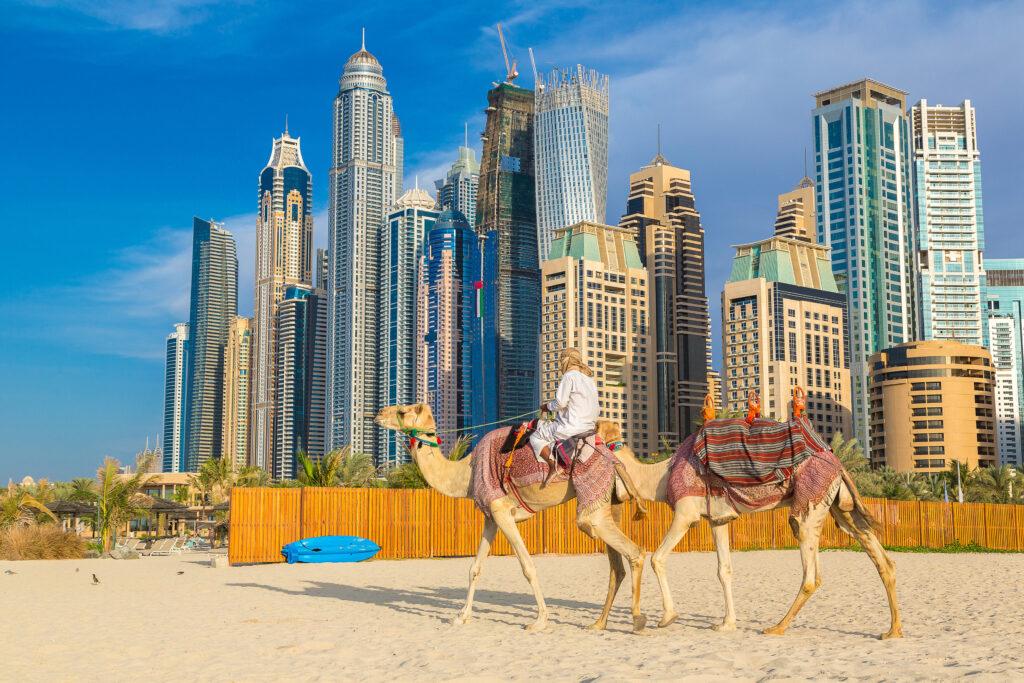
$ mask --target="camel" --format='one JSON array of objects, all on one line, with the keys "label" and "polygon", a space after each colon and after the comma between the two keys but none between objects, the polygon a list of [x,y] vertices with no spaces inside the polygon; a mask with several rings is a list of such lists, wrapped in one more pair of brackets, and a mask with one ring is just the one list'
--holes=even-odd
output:
[{"label": "camel", "polygon": [[[829,487],[830,494],[818,504],[812,504],[804,515],[790,517],[790,526],[798,541],[803,570],[801,587],[789,610],[777,624],[764,630],[768,635],[782,635],[810,597],[821,585],[822,578],[819,555],[820,534],[827,515],[831,514],[840,528],[859,542],[876,567],[886,592],[891,618],[890,630],[881,635],[881,640],[903,636],[895,590],[895,566],[884,550],[876,534],[874,520],[862,501],[850,475],[843,469]],[[730,504],[724,499],[714,500],[701,496],[684,496],[676,501],[671,525],[657,550],[652,554],[651,563],[660,587],[663,605],[663,615],[658,627],[667,627],[677,619],[666,572],[666,561],[669,554],[690,528],[703,517],[709,519],[718,561],[718,575],[724,593],[725,617],[712,628],[718,631],[732,631],[737,628],[731,583],[732,577],[728,524],[736,516],[712,518],[710,511],[721,505],[722,510]],[[689,464],[672,457],[650,465],[640,462],[630,448],[622,442],[620,435],[608,434],[607,443],[618,442],[615,454],[628,472],[641,499],[668,503],[671,468],[674,463]],[[750,512],[790,506],[792,500],[788,496],[775,505],[743,511]],[[604,609],[608,610],[614,599],[615,586],[610,585]],[[752,398],[748,419],[759,413]],[[794,414],[802,414],[802,404],[796,404]],[[714,417],[713,409],[705,417]]]},{"label": "camel", "polygon": [[[562,504],[577,497],[572,482],[555,480],[546,485],[540,484],[518,488],[518,498],[508,493],[490,504],[490,516],[486,516],[478,551],[471,567],[466,603],[452,623],[463,624],[470,619],[476,585],[498,529],[506,536],[518,559],[523,573],[532,588],[537,604],[537,619],[525,628],[532,632],[546,628],[548,612],[533,561],[517,528],[517,523],[529,519],[535,512]],[[410,452],[429,485],[441,494],[455,498],[472,498],[472,459],[475,453],[456,461],[447,460],[436,441],[436,423],[429,406],[422,404],[383,407],[377,414],[376,423],[383,428],[403,433],[410,437]],[[625,575],[622,557],[629,562],[632,580],[632,619],[634,632],[642,632],[647,621],[640,611],[640,585],[645,552],[620,530],[621,505],[610,502],[577,519],[577,526],[590,536],[602,540],[606,545],[610,566],[608,599],[599,618],[590,628],[602,631],[606,626],[611,604]],[[609,429],[609,423],[602,423],[598,430]],[[485,434],[477,450],[488,440]]]}]

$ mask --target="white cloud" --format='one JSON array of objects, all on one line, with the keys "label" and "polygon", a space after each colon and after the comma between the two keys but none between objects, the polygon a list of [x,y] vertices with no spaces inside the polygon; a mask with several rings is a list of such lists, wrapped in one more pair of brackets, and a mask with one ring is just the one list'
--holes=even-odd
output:
[{"label": "white cloud", "polygon": [[202,22],[207,18],[210,7],[215,4],[214,0],[104,0],[97,1],[82,0],[29,0],[25,3],[47,9],[60,9],[86,16],[112,28],[159,33],[164,33],[188,27]]}]

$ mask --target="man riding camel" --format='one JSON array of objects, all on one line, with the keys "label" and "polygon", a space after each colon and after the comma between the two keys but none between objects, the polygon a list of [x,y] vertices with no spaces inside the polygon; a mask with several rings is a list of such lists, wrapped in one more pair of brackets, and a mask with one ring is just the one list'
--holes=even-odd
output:
[{"label": "man riding camel", "polygon": [[597,387],[593,379],[593,371],[583,362],[580,350],[568,347],[560,354],[559,365],[562,377],[554,399],[541,405],[541,411],[555,414],[552,419],[539,419],[536,429],[530,437],[530,443],[539,460],[548,462],[549,470],[545,484],[552,478],[557,470],[558,456],[553,451],[555,444],[565,439],[594,432],[600,409]]}]

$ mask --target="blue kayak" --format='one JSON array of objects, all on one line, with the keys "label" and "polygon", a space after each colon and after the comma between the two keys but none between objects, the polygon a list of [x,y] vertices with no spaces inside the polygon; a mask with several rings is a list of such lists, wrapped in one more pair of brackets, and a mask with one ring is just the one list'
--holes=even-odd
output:
[{"label": "blue kayak", "polygon": [[299,540],[283,546],[281,553],[289,564],[297,562],[310,563],[337,562],[358,562],[372,558],[381,549],[379,545],[368,539],[356,536],[323,536]]}]

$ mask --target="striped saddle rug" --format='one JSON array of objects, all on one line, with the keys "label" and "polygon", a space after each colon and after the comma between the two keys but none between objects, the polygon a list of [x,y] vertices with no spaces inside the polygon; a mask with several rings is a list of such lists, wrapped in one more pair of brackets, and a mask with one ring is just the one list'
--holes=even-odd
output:
[{"label": "striped saddle rug", "polygon": [[693,452],[706,469],[731,486],[750,486],[783,482],[790,478],[795,468],[813,454],[829,450],[829,446],[816,432],[806,417],[798,417],[786,422],[757,419],[750,425],[743,418],[711,420],[696,435]]}]

